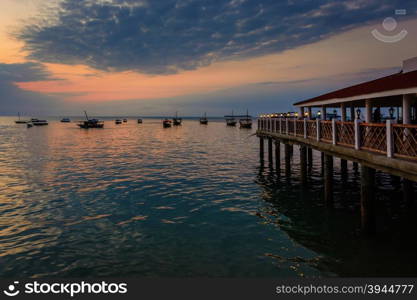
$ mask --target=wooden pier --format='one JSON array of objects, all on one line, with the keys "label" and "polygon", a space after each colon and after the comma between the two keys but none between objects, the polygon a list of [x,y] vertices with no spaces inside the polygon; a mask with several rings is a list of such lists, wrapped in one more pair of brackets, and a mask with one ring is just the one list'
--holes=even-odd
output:
[{"label": "wooden pier", "polygon": [[[362,228],[364,232],[371,233],[375,232],[375,170],[385,172],[402,178],[402,187],[405,203],[413,203],[416,199],[413,186],[417,178],[417,58],[404,62],[402,72],[306,100],[295,104],[301,111],[293,115],[275,113],[261,116],[258,120],[257,135],[260,139],[261,160],[264,161],[264,139],[268,140],[268,159],[271,163],[275,152],[277,170],[281,155],[280,144],[284,144],[285,165],[286,175],[290,175],[291,166],[290,153],[294,144],[300,146],[300,183],[307,185],[307,170],[312,164],[312,149],[322,152],[322,166],[324,182],[324,199],[327,206],[333,206],[333,191],[334,157],[340,158],[342,177],[347,169],[347,161],[352,161],[355,170],[360,164],[361,176],[361,212]],[[383,119],[381,110],[385,108],[389,113],[389,117]],[[329,108],[334,110],[332,114],[328,113]],[[393,117],[395,109],[398,117]],[[346,108],[350,108],[349,117]]]}]

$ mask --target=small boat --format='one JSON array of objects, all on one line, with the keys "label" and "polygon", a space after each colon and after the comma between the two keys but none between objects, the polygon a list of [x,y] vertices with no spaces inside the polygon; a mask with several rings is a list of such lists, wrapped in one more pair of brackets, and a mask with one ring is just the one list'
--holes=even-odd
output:
[{"label": "small boat", "polygon": [[122,120],[118,119],[116,119],[115,122],[116,125],[121,124],[122,124]]},{"label": "small boat", "polygon": [[68,118],[62,118],[61,121],[63,123],[69,123],[72,121]]},{"label": "small boat", "polygon": [[47,120],[42,120],[34,118],[32,118],[30,122],[33,126],[44,126],[49,124]]},{"label": "small boat", "polygon": [[122,120],[124,121],[122,122],[127,123],[127,119],[126,118]]},{"label": "small boat", "polygon": [[30,128],[34,126],[32,124],[28,122],[27,124],[26,122],[27,128]]},{"label": "small boat", "polygon": [[252,128],[252,117],[248,115],[248,110],[246,115],[247,116],[245,116],[239,120],[240,126],[240,128],[248,128],[248,129]]},{"label": "small boat", "polygon": [[15,120],[15,123],[18,124],[25,124],[29,122],[30,121],[25,120],[21,120],[20,115],[20,113],[18,113],[18,120]]},{"label": "small boat", "polygon": [[201,118],[200,119],[200,124],[205,125],[209,124],[208,123],[208,120],[206,116],[206,113],[203,114],[205,115]]},{"label": "small boat", "polygon": [[233,114],[233,112],[232,110],[232,115],[226,115],[225,117],[227,127],[228,126],[236,126],[237,122]]},{"label": "small boat", "polygon": [[138,119],[137,122],[138,124],[142,124],[143,122],[143,120],[142,119]]},{"label": "small boat", "polygon": [[178,118],[178,114],[176,111],[176,115],[174,119],[173,117],[173,124],[174,126],[178,126],[181,125],[182,121],[182,118]]},{"label": "small boat", "polygon": [[164,128],[168,128],[171,127],[171,121],[167,119],[163,120],[163,126]]},{"label": "small boat", "polygon": [[94,128],[103,128],[104,126],[104,122],[97,119],[89,119],[87,114],[85,110],[86,121],[80,121],[77,125],[81,128],[85,129]]}]

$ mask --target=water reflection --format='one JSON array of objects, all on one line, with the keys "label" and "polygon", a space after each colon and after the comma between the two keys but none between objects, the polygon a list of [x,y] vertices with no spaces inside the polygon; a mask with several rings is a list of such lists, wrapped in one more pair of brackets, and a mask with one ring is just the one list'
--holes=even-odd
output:
[{"label": "water reflection", "polygon": [[[313,260],[318,269],[342,276],[416,276],[415,271],[417,243],[412,237],[417,229],[415,208],[407,207],[403,201],[399,187],[400,179],[377,171],[376,185],[378,189],[377,196],[377,209],[379,234],[374,238],[367,238],[360,234],[359,171],[349,161],[347,173],[343,174],[340,160],[335,158],[335,202],[334,209],[327,209],[324,204],[322,192],[323,188],[321,166],[321,155],[314,151],[314,163],[309,172],[309,182],[307,186],[301,186],[299,179],[300,175],[299,160],[296,154],[291,158],[291,182],[283,176],[286,171],[277,173],[270,167],[261,166],[258,170],[257,183],[263,188],[262,199],[270,205],[258,215],[268,223],[274,224],[289,235],[296,242],[320,254],[320,257]],[[279,254],[271,253],[272,258],[281,259]],[[293,148],[298,153],[298,147]]]}]

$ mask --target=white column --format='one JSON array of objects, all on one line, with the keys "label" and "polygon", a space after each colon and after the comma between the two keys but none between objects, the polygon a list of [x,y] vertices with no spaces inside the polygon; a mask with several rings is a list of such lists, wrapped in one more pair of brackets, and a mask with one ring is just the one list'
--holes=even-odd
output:
[{"label": "white column", "polygon": [[358,150],[360,149],[360,121],[359,119],[355,119],[354,124],[355,143],[355,149]]},{"label": "white column", "polygon": [[344,122],[346,121],[346,108],[345,103],[341,103],[341,107],[340,105],[341,111],[341,121]]},{"label": "white column", "polygon": [[372,108],[371,101],[370,99],[366,99],[365,102],[365,121],[366,123],[370,123],[372,119]]},{"label": "white column", "polygon": [[332,141],[335,146],[337,142],[336,129],[336,120],[334,117],[332,120]]},{"label": "white column", "polygon": [[403,115],[403,124],[410,124],[411,122],[411,104],[413,97],[413,95],[409,94],[405,95],[403,95],[402,111]]}]

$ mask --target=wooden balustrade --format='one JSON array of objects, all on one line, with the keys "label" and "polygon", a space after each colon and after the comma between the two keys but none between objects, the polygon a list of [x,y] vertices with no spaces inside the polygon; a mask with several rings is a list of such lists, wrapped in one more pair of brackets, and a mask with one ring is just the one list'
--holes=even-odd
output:
[{"label": "wooden balustrade", "polygon": [[299,136],[304,136],[304,121],[302,120],[296,120],[296,135]]},{"label": "wooden balustrade", "polygon": [[386,124],[380,123],[360,123],[360,149],[369,150],[367,151],[382,153],[386,154],[387,150],[387,143]]},{"label": "wooden balustrade", "polygon": [[393,124],[393,139],[394,149],[393,151],[394,157],[397,157],[410,159],[417,160],[417,126],[413,125]]},{"label": "wooden balustrade", "polygon": [[[319,132],[320,141],[347,147],[355,147],[355,145],[359,145],[358,149],[386,155],[389,157],[393,157],[413,160],[417,160],[417,125],[391,124],[391,120],[386,123],[359,123],[356,127],[354,122],[303,120],[299,120],[280,118],[261,118],[259,122],[260,130],[300,137],[317,140],[317,135]],[[335,135],[332,133],[335,128]],[[319,130],[316,129],[319,124]]]},{"label": "wooden balustrade", "polygon": [[337,123],[336,121],[336,144],[349,147],[354,147],[355,145],[354,122],[342,122],[338,121]]},{"label": "wooden balustrade", "polygon": [[316,139],[317,137],[317,122],[313,120],[307,120],[307,138]]},{"label": "wooden balustrade", "polygon": [[331,143],[333,138],[332,131],[332,122],[330,121],[321,121],[320,124],[320,140],[329,143]]}]

